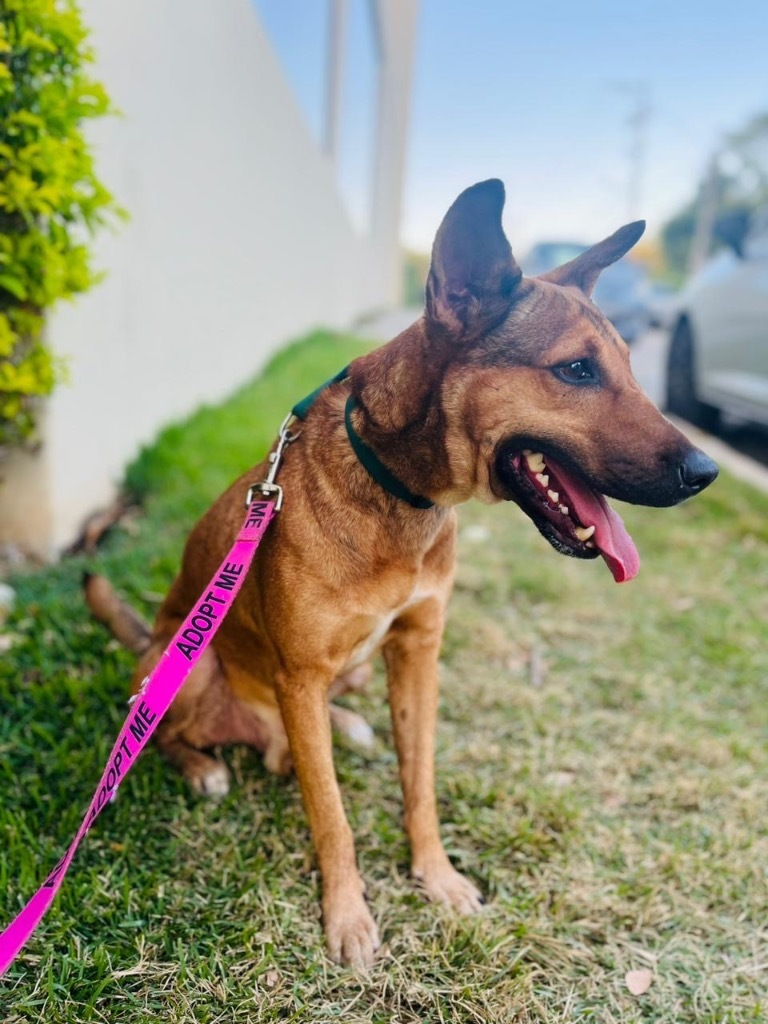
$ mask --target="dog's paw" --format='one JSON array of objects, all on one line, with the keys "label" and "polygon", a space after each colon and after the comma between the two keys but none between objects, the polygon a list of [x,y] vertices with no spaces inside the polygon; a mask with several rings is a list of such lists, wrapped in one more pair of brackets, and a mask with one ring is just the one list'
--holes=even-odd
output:
[{"label": "dog's paw", "polygon": [[412,874],[421,889],[430,901],[443,904],[465,915],[477,914],[482,908],[484,902],[481,894],[477,887],[451,865],[447,858],[444,862],[424,868],[414,868]]},{"label": "dog's paw", "polygon": [[356,895],[351,898],[336,899],[331,907],[324,900],[324,928],[329,956],[338,963],[355,968],[367,968],[373,963],[380,941],[377,927],[362,897]]},{"label": "dog's paw", "polygon": [[283,736],[271,739],[264,752],[264,764],[268,771],[279,776],[289,776],[293,770],[293,761],[287,739]]},{"label": "dog's paw", "polygon": [[375,735],[372,728],[362,716],[340,705],[330,704],[330,715],[333,729],[354,744],[366,750],[372,750],[375,746]]},{"label": "dog's paw", "polygon": [[371,680],[374,673],[372,663],[364,663],[341,674],[333,681],[329,690],[329,697],[334,698],[352,692],[359,692],[365,688]]},{"label": "dog's paw", "polygon": [[229,793],[230,785],[230,774],[226,765],[222,762],[207,757],[205,764],[197,764],[192,768],[187,768],[184,773],[192,789],[200,795],[213,800],[221,799]]}]

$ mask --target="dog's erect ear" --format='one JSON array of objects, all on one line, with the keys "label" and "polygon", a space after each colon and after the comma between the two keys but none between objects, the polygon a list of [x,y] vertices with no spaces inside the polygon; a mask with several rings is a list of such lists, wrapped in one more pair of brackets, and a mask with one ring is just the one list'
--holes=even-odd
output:
[{"label": "dog's erect ear", "polygon": [[456,200],[447,213],[436,235],[426,293],[426,312],[429,320],[455,333],[467,336],[478,333],[502,318],[512,304],[515,290],[522,276],[501,225],[501,217],[505,196],[503,183],[495,178],[469,187]]},{"label": "dog's erect ear", "polygon": [[608,266],[617,261],[633,247],[645,230],[645,221],[637,221],[624,226],[607,238],[593,246],[569,262],[540,276],[540,279],[564,286],[576,286],[589,297],[592,293],[600,272]]}]

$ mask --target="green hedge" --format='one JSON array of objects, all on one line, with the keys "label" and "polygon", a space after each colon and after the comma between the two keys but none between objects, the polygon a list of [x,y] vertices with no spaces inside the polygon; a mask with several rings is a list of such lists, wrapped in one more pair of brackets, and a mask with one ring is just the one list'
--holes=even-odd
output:
[{"label": "green hedge", "polygon": [[96,281],[86,241],[96,227],[120,212],[111,195],[95,177],[92,156],[80,130],[83,121],[112,112],[104,88],[88,78],[81,69],[93,59],[85,40],[87,35],[74,0],[0,0],[0,449],[33,438],[38,397],[49,394],[64,371],[44,342],[44,315],[58,300],[86,290]]}]

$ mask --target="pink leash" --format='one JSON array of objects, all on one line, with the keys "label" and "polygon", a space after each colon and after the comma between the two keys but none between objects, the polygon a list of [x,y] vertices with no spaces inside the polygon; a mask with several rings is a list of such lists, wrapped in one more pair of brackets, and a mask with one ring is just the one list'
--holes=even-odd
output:
[{"label": "pink leash", "polygon": [[[277,449],[270,456],[271,467],[266,480],[251,487],[248,493],[246,519],[237,539],[203,595],[197,601],[152,672],[131,702],[131,710],[115,743],[87,812],[70,846],[38,891],[0,936],[0,976],[7,970],[37,926],[55,897],[81,841],[105,806],[115,796],[119,785],[145,746],[189,674],[211,641],[234,601],[246,577],[258,546],[271,520],[282,504],[282,490],[274,482],[284,447],[299,435],[289,433],[288,426],[292,416],[288,416],[282,425]],[[254,500],[254,492],[259,492],[263,498]],[[274,495],[274,500],[263,500],[268,495]]]}]

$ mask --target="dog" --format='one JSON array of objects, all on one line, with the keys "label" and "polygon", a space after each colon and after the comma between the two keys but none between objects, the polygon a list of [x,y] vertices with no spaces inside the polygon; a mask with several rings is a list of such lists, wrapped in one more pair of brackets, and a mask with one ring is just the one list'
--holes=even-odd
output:
[{"label": "dog", "polygon": [[[373,655],[383,652],[413,875],[428,898],[469,914],[482,907],[479,889],[452,866],[441,844],[434,785],[434,744],[438,695],[438,654],[454,574],[457,504],[470,500],[517,503],[557,551],[578,558],[603,558],[617,582],[632,578],[640,565],[634,543],[604,496],[647,506],[671,506],[701,491],[715,479],[718,467],[660,414],[632,377],[627,346],[589,298],[599,273],[626,253],[644,232],[644,222],[631,223],[559,268],[534,279],[522,276],[502,227],[504,184],[493,179],[469,187],[453,203],[436,234],[422,318],[389,343],[352,361],[346,377],[321,390],[285,455],[278,479],[286,496],[231,612],[156,731],[157,745],[197,791],[218,797],[229,789],[228,769],[208,751],[219,744],[245,743],[260,750],[270,771],[297,774],[321,873],[323,922],[330,957],[358,967],[372,963],[380,938],[367,905],[332,760],[332,724],[366,738],[366,722],[332,703],[333,698],[365,684]],[[251,482],[265,478],[266,461],[237,480],[196,524],[187,542],[180,571],[150,630],[101,577],[90,577],[86,589],[91,610],[140,656],[132,689],[136,693],[225,555],[241,525],[245,496]],[[384,480],[361,461],[361,445],[384,470]]]}]

